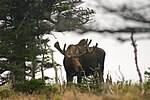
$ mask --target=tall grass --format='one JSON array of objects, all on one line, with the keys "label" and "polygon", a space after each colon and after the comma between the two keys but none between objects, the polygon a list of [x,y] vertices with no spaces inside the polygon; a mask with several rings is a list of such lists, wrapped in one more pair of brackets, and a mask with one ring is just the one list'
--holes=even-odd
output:
[{"label": "tall grass", "polygon": [[[67,86],[55,84],[54,87],[56,87],[58,90],[58,92],[52,92],[51,89],[47,89],[47,90],[48,91],[39,93],[35,92],[31,94],[23,93],[13,92],[12,89],[11,91],[7,85],[0,87],[0,100],[149,100],[150,94],[149,84],[146,83],[145,85],[147,85],[144,87],[149,87],[143,95],[141,92],[140,84],[130,84],[126,83],[122,84],[112,83],[114,84],[108,84],[104,83],[101,87],[101,90],[103,91],[97,91],[95,87],[94,87],[93,91],[91,86],[91,91],[87,91],[89,90],[85,88],[87,87],[82,88],[84,87],[80,88],[77,84],[70,84],[72,85],[65,87]],[[97,89],[100,88],[99,86]],[[95,92],[94,90],[95,88]],[[7,93],[7,97],[6,95]]]}]

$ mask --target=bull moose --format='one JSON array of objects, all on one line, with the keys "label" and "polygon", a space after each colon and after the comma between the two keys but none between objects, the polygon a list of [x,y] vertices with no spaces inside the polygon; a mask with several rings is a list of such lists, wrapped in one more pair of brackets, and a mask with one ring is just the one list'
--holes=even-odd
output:
[{"label": "bull moose", "polygon": [[[67,82],[72,82],[74,76],[77,76],[77,83],[81,83],[82,77],[85,74],[86,76],[93,75],[94,75],[94,70],[92,70],[97,68],[101,69],[99,71],[98,69],[99,79],[101,82],[104,81],[103,78],[104,65],[105,55],[105,51],[101,48],[97,47],[98,44],[92,47],[89,47],[90,44],[92,40],[88,43],[88,39],[82,39],[78,44],[74,45],[69,45],[66,50],[65,47],[66,49],[66,44],[65,44],[63,49],[60,48],[59,42],[56,42],[54,45],[55,48],[64,55],[63,64],[66,72]],[[81,73],[81,71],[84,71],[85,73]]]}]

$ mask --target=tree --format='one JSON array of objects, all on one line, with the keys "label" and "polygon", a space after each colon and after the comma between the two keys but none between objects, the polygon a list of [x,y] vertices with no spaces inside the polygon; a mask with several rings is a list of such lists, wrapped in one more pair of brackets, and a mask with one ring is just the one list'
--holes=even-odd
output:
[{"label": "tree", "polygon": [[[85,27],[83,31],[80,32],[81,34],[92,31],[99,33],[110,33],[111,35],[116,37],[116,39],[122,42],[129,41],[130,39],[130,37],[124,37],[124,34],[129,34],[134,33],[138,35],[139,34],[144,34],[145,32],[146,36],[144,37],[136,38],[136,40],[138,39],[142,40],[143,39],[150,39],[150,29],[149,25],[150,21],[149,13],[150,7],[150,2],[142,1],[146,3],[144,3],[139,5],[136,5],[136,1],[134,2],[123,3],[119,5],[112,5],[114,4],[108,1],[98,0],[94,0],[100,5],[96,8],[98,9],[102,9],[103,11],[102,15],[103,14],[109,14],[117,16],[119,18],[120,18],[126,22],[132,23],[132,24],[132,25],[128,25],[124,27],[120,28],[115,27],[111,28],[96,28],[92,26],[86,27]],[[133,25],[133,24],[134,23],[136,24]],[[100,18],[99,20],[101,20]],[[123,22],[122,24],[124,24]],[[110,6],[111,5],[113,6]]]},{"label": "tree", "polygon": [[[8,80],[9,78],[12,82],[13,88],[16,91],[20,91],[22,90],[22,86],[25,82],[28,71],[32,73],[32,78],[35,78],[35,75],[38,59],[37,57],[43,55],[47,54],[48,52],[47,50],[41,49],[41,45],[44,49],[44,43],[47,43],[48,39],[39,38],[42,37],[46,34],[53,34],[50,32],[54,31],[61,32],[66,31],[70,31],[82,28],[82,25],[89,21],[89,19],[90,15],[94,13],[94,11],[87,8],[88,9],[84,9],[81,7],[77,7],[77,4],[79,4],[83,2],[80,0],[67,0],[69,1],[63,0],[1,0],[0,3],[0,58],[0,76],[1,84],[5,84]],[[41,60],[42,67],[45,61],[45,55],[42,62]],[[31,62],[31,66],[27,66],[27,62]],[[7,75],[3,77],[3,74],[7,71],[8,71]],[[42,41],[44,42],[39,42]]]},{"label": "tree", "polygon": [[[51,46],[48,46],[49,39],[44,39],[41,37],[39,37],[37,43],[38,44],[33,44],[28,50],[31,54],[29,56],[29,60],[28,60],[30,64],[27,65],[27,68],[30,70],[27,72],[27,76],[31,77],[31,78],[35,79],[36,73],[41,71],[43,81],[44,79],[44,71],[45,69],[53,67],[52,62],[50,62],[50,58],[51,60],[50,56],[52,52],[51,48],[49,47]],[[38,47],[39,50],[37,50],[37,45]]]},{"label": "tree", "polygon": [[[147,79],[147,81],[149,81],[150,83],[150,71],[145,71],[144,74]],[[150,67],[148,67],[148,70],[150,70]]]}]

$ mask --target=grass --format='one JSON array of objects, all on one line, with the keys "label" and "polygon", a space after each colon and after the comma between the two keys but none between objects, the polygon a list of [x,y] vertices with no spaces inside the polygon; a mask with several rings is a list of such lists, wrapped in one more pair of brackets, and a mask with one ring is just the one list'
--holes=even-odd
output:
[{"label": "grass", "polygon": [[31,94],[19,93],[13,92],[12,89],[11,91],[7,85],[3,86],[0,87],[0,100],[149,100],[150,94],[150,89],[146,89],[146,90],[145,94],[141,94],[141,91],[139,87],[139,84],[131,84],[133,85],[125,84],[115,84],[109,85],[105,83],[102,88],[102,91],[97,93],[96,92],[92,92],[95,90],[88,91],[86,91],[81,90],[86,88],[79,88],[75,85],[74,84],[66,88],[63,87],[65,86],[56,85],[54,86],[58,88],[58,92],[54,93],[50,92],[44,93],[35,93]]}]

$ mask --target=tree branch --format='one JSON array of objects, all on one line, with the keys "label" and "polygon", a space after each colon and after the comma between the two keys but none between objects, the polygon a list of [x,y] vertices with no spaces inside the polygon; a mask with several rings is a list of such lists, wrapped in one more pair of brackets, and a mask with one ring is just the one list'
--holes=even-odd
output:
[{"label": "tree branch", "polygon": [[133,36],[134,32],[132,32],[131,37],[131,43],[134,49],[135,63],[136,67],[139,77],[139,81],[141,85],[142,91],[143,94],[144,92],[144,86],[141,73],[138,65],[137,52],[137,47],[136,40],[134,40]]},{"label": "tree branch", "polygon": [[116,30],[110,29],[95,29],[89,28],[85,28],[81,31],[77,33],[80,33],[81,34],[92,31],[92,32],[105,33],[105,32],[112,33],[118,33],[116,32],[121,33],[132,33],[133,32],[137,34],[142,32],[147,33],[149,33],[150,32],[150,28],[146,27],[125,27],[127,28],[117,29]]}]

